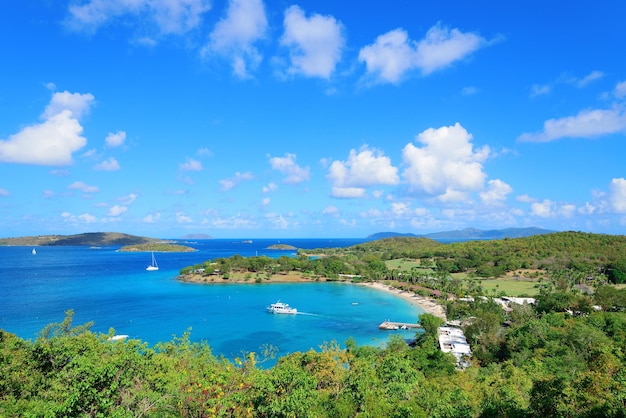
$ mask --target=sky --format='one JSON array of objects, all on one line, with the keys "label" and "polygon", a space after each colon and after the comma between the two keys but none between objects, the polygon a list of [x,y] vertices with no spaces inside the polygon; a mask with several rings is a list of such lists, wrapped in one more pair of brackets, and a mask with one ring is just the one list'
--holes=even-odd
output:
[{"label": "sky", "polygon": [[625,235],[626,228],[626,1],[448,1],[390,0],[386,1],[180,0],[6,0],[0,7],[0,222],[0,237],[111,231],[161,238],[178,238],[200,233],[215,238],[360,238],[381,231],[421,234],[469,228],[492,229],[532,227]]}]

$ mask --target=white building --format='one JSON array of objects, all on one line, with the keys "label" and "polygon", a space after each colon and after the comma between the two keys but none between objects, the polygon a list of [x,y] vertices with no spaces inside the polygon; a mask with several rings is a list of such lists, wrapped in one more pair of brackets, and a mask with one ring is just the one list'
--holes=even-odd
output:
[{"label": "white building", "polygon": [[472,355],[471,349],[463,332],[461,329],[452,327],[438,327],[438,337],[440,348],[443,352],[449,352],[453,354],[457,360],[457,367],[462,369],[466,368],[469,364],[468,360]]}]

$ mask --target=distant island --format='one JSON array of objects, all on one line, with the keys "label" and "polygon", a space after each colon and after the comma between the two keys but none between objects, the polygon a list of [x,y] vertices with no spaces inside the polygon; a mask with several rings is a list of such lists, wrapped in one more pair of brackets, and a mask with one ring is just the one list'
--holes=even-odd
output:
[{"label": "distant island", "polygon": [[0,245],[3,246],[104,246],[133,245],[155,243],[162,243],[164,240],[114,232],[97,232],[93,233],[85,233],[73,235],[47,235],[7,238],[0,238]]},{"label": "distant island", "polygon": [[192,252],[197,250],[194,248],[182,245],[175,244],[164,242],[156,242],[154,243],[136,244],[123,246],[118,250],[121,252]]},{"label": "distant island", "polygon": [[474,228],[467,228],[460,230],[446,231],[419,235],[410,233],[386,232],[380,232],[367,236],[366,239],[373,240],[395,237],[404,237],[427,238],[435,240],[489,240],[509,238],[520,238],[538,235],[548,234],[558,232],[534,227],[527,228],[510,228],[495,230],[482,230]]},{"label": "distant island", "polygon": [[297,247],[291,246],[293,245],[281,244],[273,244],[275,245],[271,245],[266,249],[273,250],[297,250]]}]

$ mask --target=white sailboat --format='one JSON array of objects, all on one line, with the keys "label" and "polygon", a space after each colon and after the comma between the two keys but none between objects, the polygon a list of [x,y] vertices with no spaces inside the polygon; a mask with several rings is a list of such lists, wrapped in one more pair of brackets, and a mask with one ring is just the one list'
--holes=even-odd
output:
[{"label": "white sailboat", "polygon": [[33,255],[36,255],[36,250],[34,247],[31,252]]},{"label": "white sailboat", "polygon": [[152,260],[151,265],[150,265],[145,269],[148,271],[154,271],[159,270],[156,260],[154,256],[154,254],[152,251]]}]

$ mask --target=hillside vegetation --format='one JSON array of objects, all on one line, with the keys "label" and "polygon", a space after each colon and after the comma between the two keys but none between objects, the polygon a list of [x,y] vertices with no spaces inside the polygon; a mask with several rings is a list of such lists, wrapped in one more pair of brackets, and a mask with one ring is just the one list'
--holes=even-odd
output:
[{"label": "hillside vegetation", "polygon": [[[232,361],[212,355],[209,336],[204,342],[192,343],[188,334],[151,346],[137,339],[113,341],[115,330],[95,335],[88,324],[73,326],[71,310],[63,322],[47,326],[35,341],[26,341],[0,330],[0,417],[34,416],[199,417],[513,417],[529,418],[560,417],[626,417],[626,291],[610,284],[612,278],[619,279],[626,252],[624,237],[568,232],[519,239],[443,244],[424,239],[394,238],[341,249],[317,249],[315,259],[299,251],[298,257],[234,257],[217,259],[183,269],[180,274],[199,269],[204,274],[220,273],[225,280],[232,271],[246,271],[252,276],[264,277],[272,273],[290,272],[313,278],[320,277],[366,281],[383,280],[404,290],[418,292],[430,291],[447,308],[447,319],[459,322],[472,351],[468,369],[458,369],[455,357],[440,350],[436,333],[443,320],[427,313],[418,317],[423,329],[412,344],[395,337],[385,347],[359,346],[353,341],[320,341],[319,348],[281,356],[273,367],[262,366],[277,353],[278,347],[263,346]],[[535,303],[504,305],[477,283],[488,266],[496,271],[541,272]],[[461,269],[465,273],[450,273],[450,268]],[[581,281],[591,292],[580,290]]]}]

